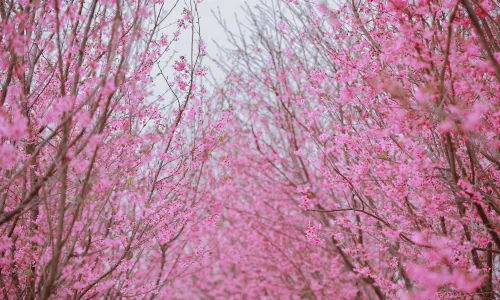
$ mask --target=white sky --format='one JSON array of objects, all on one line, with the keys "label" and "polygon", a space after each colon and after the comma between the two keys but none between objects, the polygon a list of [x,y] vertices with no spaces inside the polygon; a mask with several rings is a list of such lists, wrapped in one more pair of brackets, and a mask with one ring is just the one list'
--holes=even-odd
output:
[{"label": "white sky", "polygon": [[[217,58],[217,47],[214,42],[215,40],[221,47],[227,47],[231,45],[228,42],[223,28],[219,24],[214,14],[218,14],[218,9],[228,28],[233,30],[237,30],[236,14],[239,21],[245,23],[246,19],[243,9],[246,3],[251,7],[255,6],[260,0],[203,0],[198,7],[200,18],[202,39],[207,43],[207,48],[208,56],[214,59]],[[190,49],[190,32],[184,32],[180,40],[172,45],[172,48],[176,53],[174,57],[174,61],[171,61],[165,71],[165,75],[169,76],[169,81],[171,81],[173,72],[172,65],[181,56],[189,57]],[[202,64],[210,68],[211,75],[208,75],[211,80],[212,74],[218,81],[222,79],[223,73],[207,56]],[[165,84],[163,78],[157,78],[154,83],[154,91],[155,95],[162,94],[165,90]],[[181,0],[172,15],[171,22],[180,16],[185,5]],[[176,29],[176,24],[166,30],[170,38],[174,35],[172,34]],[[173,54],[170,50],[168,56]],[[165,61],[170,57],[165,57]]]},{"label": "white sky", "polygon": [[[202,37],[208,44],[207,48],[209,56],[215,59],[217,54],[217,47],[213,41],[215,40],[221,47],[230,46],[223,29],[218,23],[212,11],[217,14],[219,9],[222,17],[225,21],[229,29],[237,31],[237,20],[245,25],[247,20],[243,7],[247,4],[252,7],[259,3],[259,0],[203,0],[199,7],[201,25]],[[221,73],[214,64],[206,60],[205,62],[216,76]]]},{"label": "white sky", "polygon": [[225,35],[223,30],[212,13],[212,10],[217,13],[218,8],[222,16],[226,21],[228,26],[235,29],[236,25],[235,13],[240,21],[246,21],[242,7],[247,3],[251,7],[258,3],[258,0],[205,0],[199,5],[199,10],[201,18],[202,30],[202,35],[207,42],[209,42],[209,53],[215,53],[216,49],[211,40],[216,40],[219,44],[224,45],[225,39]]}]

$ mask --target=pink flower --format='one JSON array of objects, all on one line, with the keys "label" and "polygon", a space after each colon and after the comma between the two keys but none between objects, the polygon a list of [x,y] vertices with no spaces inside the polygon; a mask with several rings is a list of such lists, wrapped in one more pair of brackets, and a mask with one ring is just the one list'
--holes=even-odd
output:
[{"label": "pink flower", "polygon": [[0,145],[0,169],[8,169],[12,168],[15,164],[16,162],[17,152],[18,152],[16,148],[11,145],[7,144],[4,144]]},{"label": "pink flower", "polygon": [[480,103],[476,103],[473,108],[473,111],[466,116],[464,122],[464,129],[468,131],[472,131],[472,130],[476,129],[479,124],[480,123],[482,114],[488,111],[488,106],[484,104]]},{"label": "pink flower", "polygon": [[177,61],[174,66],[174,68],[175,70],[180,72],[184,70],[185,70],[186,66],[187,65],[185,61],[181,60],[182,61]]},{"label": "pink flower", "polygon": [[0,114],[0,135],[15,141],[20,140],[26,137],[28,132],[27,123],[27,119],[18,113],[14,113],[12,118],[12,122],[10,122]]},{"label": "pink flower", "polygon": [[452,130],[454,126],[454,122],[449,120],[447,120],[440,123],[439,122],[438,128],[442,133],[446,133],[452,131]]}]

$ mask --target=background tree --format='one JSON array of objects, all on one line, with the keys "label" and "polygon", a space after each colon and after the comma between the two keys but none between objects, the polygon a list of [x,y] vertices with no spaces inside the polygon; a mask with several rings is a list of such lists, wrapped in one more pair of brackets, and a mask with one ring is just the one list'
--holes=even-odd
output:
[{"label": "background tree", "polygon": [[250,298],[258,294],[269,298],[344,299],[399,298],[409,296],[417,299],[470,298],[494,299],[498,297],[500,200],[498,192],[499,172],[499,75],[498,68],[500,32],[497,1],[336,1],[317,5],[304,1],[262,1],[257,8],[246,8],[250,26],[241,25],[238,31],[227,28],[233,47],[226,49],[220,62],[227,72],[227,79],[218,91],[236,112],[237,121],[230,127],[235,133],[227,142],[224,155],[232,164],[225,187],[217,191],[219,198],[235,199],[224,204],[219,252],[214,253],[215,265],[195,285],[206,298]]}]

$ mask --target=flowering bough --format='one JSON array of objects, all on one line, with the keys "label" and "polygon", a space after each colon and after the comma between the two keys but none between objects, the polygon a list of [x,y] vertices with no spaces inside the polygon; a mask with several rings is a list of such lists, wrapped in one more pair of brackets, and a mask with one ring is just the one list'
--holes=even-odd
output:
[{"label": "flowering bough", "polygon": [[499,293],[500,213],[499,99],[500,81],[500,44],[499,7],[496,1],[348,1],[314,5],[306,1],[262,1],[258,7],[247,11],[251,25],[242,32],[229,34],[234,48],[225,49],[220,62],[229,76],[219,92],[235,109],[238,120],[231,127],[235,134],[223,149],[233,164],[225,187],[217,191],[220,198],[233,199],[225,204],[221,227],[224,232],[214,265],[193,287],[208,297],[245,297],[326,299],[447,298],[495,299]]},{"label": "flowering bough", "polygon": [[[209,252],[208,239],[214,232],[213,225],[196,229],[199,223],[214,217],[211,210],[212,201],[206,197],[207,182],[214,185],[217,179],[206,179],[203,166],[210,160],[209,154],[219,143],[228,115],[217,113],[218,105],[211,101],[199,79],[207,74],[201,62],[206,48],[201,38],[197,1],[187,1],[173,39],[169,40],[164,27],[173,20],[174,5],[160,1],[97,0],[65,1],[0,1],[0,297],[7,299],[69,299],[143,297],[161,297],[184,292],[173,284]],[[184,35],[190,36],[191,48],[182,68],[164,59],[172,50],[172,43]],[[153,97],[153,83],[160,81],[162,90],[157,99]]]},{"label": "flowering bough", "polygon": [[[228,77],[210,97],[202,82],[208,71],[202,62],[206,54],[197,8],[200,1],[186,2],[173,33],[166,34],[173,9],[161,1],[4,1],[0,2],[0,283],[2,298],[53,299],[122,298],[165,298],[364,299],[434,299],[451,298],[494,299],[499,295],[500,213],[499,102],[500,74],[499,4],[492,0],[338,1],[334,3],[287,0],[266,1],[247,11],[251,24],[238,35],[231,32],[232,49],[222,49],[221,65]],[[172,44],[185,38],[190,41],[191,50],[180,57],[172,53]]]}]

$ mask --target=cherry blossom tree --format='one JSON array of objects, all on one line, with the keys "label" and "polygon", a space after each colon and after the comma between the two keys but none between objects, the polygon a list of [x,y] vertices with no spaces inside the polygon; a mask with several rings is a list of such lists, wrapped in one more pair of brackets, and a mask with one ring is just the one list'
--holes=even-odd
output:
[{"label": "cherry blossom tree", "polygon": [[[203,61],[207,55],[198,8],[201,1],[58,0],[0,1],[0,294],[5,299],[380,299],[497,299],[500,294],[500,138],[499,92],[500,88],[500,4],[493,0],[332,1],[270,0],[245,9],[248,22],[226,30],[231,47],[222,49],[218,62],[227,77],[212,90],[205,86],[208,70]],[[187,53],[175,53],[175,44],[188,43]]]},{"label": "cherry blossom tree", "polygon": [[[0,292],[3,299],[20,299],[161,298],[182,292],[174,283],[208,255],[207,243],[213,234],[216,216],[210,215],[211,199],[206,196],[207,188],[218,183],[206,178],[204,166],[211,152],[220,142],[219,137],[230,115],[212,101],[201,81],[208,71],[202,63],[206,45],[201,36],[198,7],[200,1],[173,2],[161,1],[96,0],[64,1],[56,0],[2,1],[0,7]],[[182,38],[189,41],[191,50],[182,56],[173,52],[173,45]],[[183,8],[182,14],[175,16],[176,8]]]},{"label": "cherry blossom tree", "polygon": [[270,299],[398,299],[406,297],[418,299],[496,299],[499,294],[500,212],[499,175],[499,133],[500,47],[499,4],[495,1],[452,0],[448,1],[346,1],[314,3],[303,1],[262,1],[257,8],[247,7],[248,26],[226,29],[233,47],[225,50],[219,62],[227,73],[227,79],[219,88],[219,94],[235,112],[236,122],[230,125],[233,135],[228,138],[219,158],[232,162],[224,184],[214,191],[222,201],[219,245],[203,275],[197,274],[190,289],[198,290],[202,298],[251,298],[257,295]]}]

